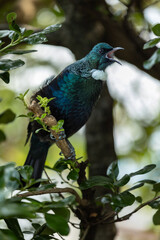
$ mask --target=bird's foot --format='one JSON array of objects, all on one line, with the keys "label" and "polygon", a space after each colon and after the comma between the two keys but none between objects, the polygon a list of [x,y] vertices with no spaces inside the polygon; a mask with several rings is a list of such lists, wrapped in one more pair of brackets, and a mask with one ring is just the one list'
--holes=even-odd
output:
[{"label": "bird's foot", "polygon": [[[71,154],[70,157],[67,158],[70,160],[75,159],[76,156],[74,147],[72,145],[68,139],[66,139],[67,142],[70,149]],[[61,156],[64,154],[61,152],[58,154]]]},{"label": "bird's foot", "polygon": [[56,141],[62,140],[66,138],[66,135],[64,131],[60,131],[58,135],[59,135],[57,140],[55,137],[51,134],[53,133],[50,133],[50,138],[55,141],[58,142]]}]

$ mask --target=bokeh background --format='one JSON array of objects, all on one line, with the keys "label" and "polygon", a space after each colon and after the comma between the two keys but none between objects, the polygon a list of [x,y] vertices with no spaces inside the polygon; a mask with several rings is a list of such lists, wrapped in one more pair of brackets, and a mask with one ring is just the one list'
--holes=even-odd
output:
[{"label": "bokeh background", "polygon": [[[154,163],[158,166],[149,176],[155,180],[159,180],[160,164],[160,82],[160,70],[154,74],[146,71],[141,63],[141,70],[134,64],[129,61],[127,63],[127,57],[121,57],[122,66],[115,64],[107,69],[108,78],[107,83],[110,94],[114,101],[113,105],[114,135],[115,151],[119,160],[120,172],[121,176],[129,172],[137,170],[147,164]],[[0,84],[0,106],[1,112],[9,107],[16,113],[17,117],[15,121],[7,125],[0,125],[0,129],[3,129],[7,137],[7,141],[0,143],[0,165],[13,160],[18,165],[23,165],[28,151],[29,146],[24,146],[27,130],[28,119],[24,118],[19,118],[18,115],[26,113],[23,105],[16,97],[19,93],[23,93],[28,89],[30,89],[27,99],[28,102],[33,92],[41,87],[47,77],[58,74],[63,68],[75,61],[81,49],[75,53],[66,47],[66,43],[62,44],[57,44],[58,40],[50,44],[30,46],[29,49],[34,48],[39,52],[29,54],[21,57],[26,63],[24,66],[11,72],[11,82],[7,85],[1,81]],[[41,29],[52,24],[65,22],[67,17],[65,12],[59,3],[52,0],[34,0],[4,1],[0,0],[0,29],[6,29],[7,27],[5,18],[8,12],[16,11],[18,18],[18,23],[32,29]],[[117,22],[122,22],[126,15],[130,13],[129,20],[133,26],[134,30],[139,37],[145,41],[155,37],[150,30],[153,25],[160,22],[160,1],[134,1],[137,3],[127,12],[132,1],[106,0],[107,14],[112,14]],[[153,226],[152,221],[153,210],[147,207],[125,222],[117,224],[118,228],[118,232],[116,240],[145,240],[149,239],[156,240],[160,239],[160,230],[158,226]],[[70,139],[76,149],[77,157],[87,158],[85,131],[85,127]],[[59,157],[59,150],[54,145],[49,152],[46,165],[52,166]],[[150,186],[145,186],[141,192],[146,200],[153,197]],[[131,47],[124,41],[125,55],[132,53],[126,51]],[[107,34],[113,34],[108,29],[106,25],[106,30]],[[141,12],[138,6],[138,2],[141,3]],[[159,79],[153,78],[159,75]],[[68,6],[66,2],[64,9]],[[112,29],[114,33],[117,29]],[[113,45],[111,41],[109,44]]]}]

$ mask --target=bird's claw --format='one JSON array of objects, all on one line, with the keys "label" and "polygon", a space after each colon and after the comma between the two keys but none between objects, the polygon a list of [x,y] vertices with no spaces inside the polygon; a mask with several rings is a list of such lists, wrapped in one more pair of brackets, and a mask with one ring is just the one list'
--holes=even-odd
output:
[{"label": "bird's claw", "polygon": [[58,139],[55,138],[51,132],[50,134],[50,138],[55,141],[58,142],[60,140],[62,140],[66,138],[66,135],[64,131],[60,131],[59,134]]}]

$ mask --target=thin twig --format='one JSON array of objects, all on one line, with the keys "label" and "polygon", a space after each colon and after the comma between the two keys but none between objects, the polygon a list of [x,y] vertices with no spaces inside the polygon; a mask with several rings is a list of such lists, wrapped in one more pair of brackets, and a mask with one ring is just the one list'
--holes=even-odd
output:
[{"label": "thin twig", "polygon": [[140,205],[134,210],[130,213],[114,220],[110,222],[107,223],[112,223],[119,222],[127,220],[135,213],[144,207],[157,200],[160,199],[160,196],[158,196],[156,197],[151,200],[145,202]]},{"label": "thin twig", "polygon": [[85,240],[86,237],[90,228],[90,225],[88,225],[84,232],[82,238],[81,236],[80,240]]},{"label": "thin twig", "polygon": [[86,206],[87,204],[86,200],[81,199],[77,192],[73,189],[68,187],[64,188],[53,188],[40,191],[33,191],[27,192],[20,194],[19,194],[15,196],[22,197],[27,197],[36,195],[40,195],[54,193],[69,193],[75,196],[76,198],[76,202],[83,206]]}]

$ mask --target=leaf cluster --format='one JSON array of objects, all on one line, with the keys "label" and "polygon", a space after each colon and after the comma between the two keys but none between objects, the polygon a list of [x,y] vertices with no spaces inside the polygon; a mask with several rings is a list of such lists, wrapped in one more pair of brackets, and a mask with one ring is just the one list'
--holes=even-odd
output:
[{"label": "leaf cluster", "polygon": [[[20,55],[29,53],[34,52],[36,52],[36,50],[31,50],[19,49],[13,50],[14,47],[23,43],[32,45],[36,44],[40,44],[48,41],[47,40],[46,34],[53,32],[60,28],[61,26],[60,24],[52,25],[39,32],[35,33],[34,34],[33,30],[28,30],[25,28],[20,27],[15,21],[17,17],[16,13],[12,12],[7,15],[7,21],[9,26],[9,30],[1,30],[0,33],[0,55],[2,56],[8,54],[13,54]],[[7,59],[1,59],[0,62],[0,69],[2,72],[0,73],[0,77],[5,83],[9,83],[10,79],[10,76],[9,71],[16,68],[23,66],[25,63],[23,60],[19,59],[15,60]],[[6,45],[3,39],[7,37],[8,39],[9,37],[10,43]]]},{"label": "leaf cluster", "polygon": [[[154,47],[159,43],[160,43],[160,24],[156,24],[156,25],[152,27],[152,30],[153,32],[157,37],[148,41],[149,42],[145,43],[143,49],[153,48]],[[153,54],[148,60],[144,62],[144,68],[147,69],[151,69],[155,64],[160,62],[160,49],[157,49]]]}]

